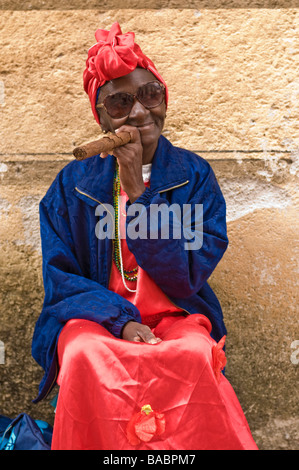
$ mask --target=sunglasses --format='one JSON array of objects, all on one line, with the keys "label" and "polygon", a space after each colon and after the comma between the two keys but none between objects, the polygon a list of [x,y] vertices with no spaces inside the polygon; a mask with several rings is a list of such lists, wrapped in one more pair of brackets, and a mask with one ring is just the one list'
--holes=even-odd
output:
[{"label": "sunglasses", "polygon": [[95,107],[98,109],[104,108],[111,118],[116,119],[124,118],[129,115],[134,105],[135,98],[147,109],[154,108],[162,104],[165,94],[165,86],[159,82],[153,81],[142,86],[138,89],[136,94],[133,94],[125,92],[120,92],[113,94],[107,95],[103,101],[104,102],[99,104]]}]

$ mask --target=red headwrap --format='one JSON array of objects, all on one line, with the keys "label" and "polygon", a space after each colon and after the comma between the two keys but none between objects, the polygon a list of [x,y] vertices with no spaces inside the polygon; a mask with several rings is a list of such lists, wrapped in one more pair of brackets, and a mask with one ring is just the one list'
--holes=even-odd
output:
[{"label": "red headwrap", "polygon": [[88,57],[86,61],[86,68],[83,73],[84,91],[88,94],[95,119],[100,124],[98,115],[95,107],[98,88],[102,86],[108,81],[127,75],[137,67],[141,67],[152,72],[159,81],[165,85],[166,89],[166,93],[165,98],[167,107],[168,97],[168,90],[165,82],[156,69],[152,61],[143,54],[139,46],[134,41],[135,35],[132,31],[123,35],[119,23],[115,22],[112,26],[110,31],[98,29],[95,34],[97,43],[90,48],[88,52]]}]

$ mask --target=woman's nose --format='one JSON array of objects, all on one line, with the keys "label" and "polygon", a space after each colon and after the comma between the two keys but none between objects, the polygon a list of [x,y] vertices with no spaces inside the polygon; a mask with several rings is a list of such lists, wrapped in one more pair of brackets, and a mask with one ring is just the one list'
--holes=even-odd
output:
[{"label": "woman's nose", "polygon": [[137,98],[136,97],[131,111],[129,115],[129,119],[132,121],[135,121],[141,118],[144,119],[145,116],[149,114],[150,111],[143,106]]}]

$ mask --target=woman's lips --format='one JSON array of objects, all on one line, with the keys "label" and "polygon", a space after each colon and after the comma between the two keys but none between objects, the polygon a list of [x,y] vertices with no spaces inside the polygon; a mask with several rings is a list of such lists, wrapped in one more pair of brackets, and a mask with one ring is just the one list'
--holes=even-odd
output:
[{"label": "woman's lips", "polygon": [[148,122],[150,123],[146,123],[141,125],[136,126],[139,130],[140,131],[151,129],[154,125],[154,122]]}]

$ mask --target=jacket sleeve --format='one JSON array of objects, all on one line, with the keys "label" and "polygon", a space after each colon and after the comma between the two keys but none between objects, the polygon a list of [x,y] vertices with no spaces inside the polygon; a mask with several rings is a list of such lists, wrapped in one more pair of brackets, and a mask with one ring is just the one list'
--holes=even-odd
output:
[{"label": "jacket sleeve", "polygon": [[[48,195],[40,202],[40,220],[43,262],[43,275],[45,294],[43,307],[35,327],[32,345],[32,354],[35,359],[45,370],[49,368],[54,354],[59,333],[66,322],[71,319],[86,319],[99,323],[115,336],[120,337],[122,328],[126,322],[130,320],[141,321],[138,309],[130,302],[95,281],[88,278],[85,274],[76,254],[78,248],[74,243],[67,209],[62,192],[59,193],[59,184],[51,190],[52,198]],[[85,253],[87,259],[89,254]]]},{"label": "jacket sleeve", "polygon": [[[133,252],[138,263],[167,295],[178,298],[186,298],[197,293],[210,276],[226,250],[228,243],[226,228],[226,207],[224,199],[212,168],[207,163],[204,177],[195,183],[193,189],[187,192],[185,187],[169,190],[179,192],[180,196],[176,198],[166,194],[155,194],[148,188],[133,205],[127,204],[127,232],[131,224],[146,227],[146,236],[140,231],[140,238],[132,239],[127,235],[128,248]],[[153,223],[157,225],[157,219],[151,211],[155,207],[166,205],[166,209],[158,222],[158,232],[153,229]],[[173,229],[168,238],[165,224],[169,224],[169,214],[173,214],[172,225]],[[179,211],[170,211],[174,200],[180,200]],[[137,216],[133,214],[136,203],[144,209],[136,210]],[[175,235],[175,230],[180,236]]]}]

